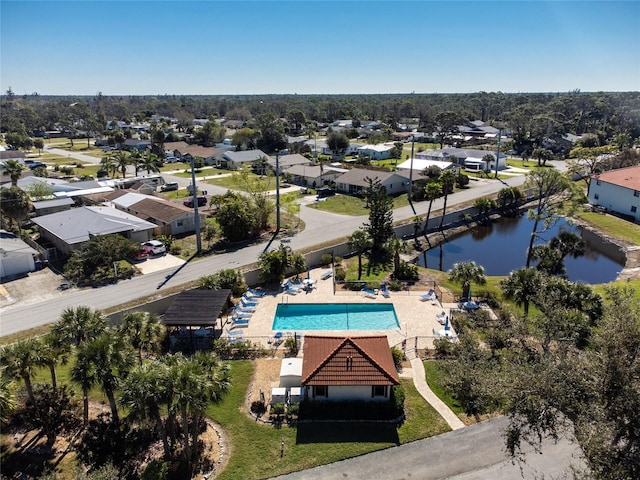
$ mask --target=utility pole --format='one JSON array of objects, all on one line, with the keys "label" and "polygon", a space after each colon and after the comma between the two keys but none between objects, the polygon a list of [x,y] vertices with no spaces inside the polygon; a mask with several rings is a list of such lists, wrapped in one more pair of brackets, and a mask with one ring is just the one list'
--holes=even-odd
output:
[{"label": "utility pole", "polygon": [[201,253],[202,249],[201,235],[200,226],[200,219],[198,209],[198,191],[195,178],[194,159],[191,155],[190,165],[191,169],[192,189],[192,199],[194,210],[194,222],[196,233],[196,245],[197,253]]},{"label": "utility pole", "polygon": [[279,178],[280,174],[279,169],[279,150],[276,154],[276,221],[277,223],[276,234],[279,233],[281,225],[280,214],[280,182]]},{"label": "utility pole", "polygon": [[499,158],[500,153],[501,139],[502,127],[499,127],[499,131],[497,147],[496,160],[495,173],[495,177],[497,180],[498,176],[498,172]]},{"label": "utility pole", "polygon": [[412,202],[412,198],[413,176],[413,171],[414,151],[415,139],[415,135],[412,135],[411,157],[410,162],[410,170],[409,183],[408,200],[411,206],[414,216],[416,213],[415,207]]}]

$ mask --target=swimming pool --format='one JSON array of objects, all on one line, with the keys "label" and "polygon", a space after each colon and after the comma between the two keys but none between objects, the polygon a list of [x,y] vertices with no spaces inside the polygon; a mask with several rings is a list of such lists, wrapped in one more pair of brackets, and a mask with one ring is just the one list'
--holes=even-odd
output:
[{"label": "swimming pool", "polygon": [[278,304],[273,324],[273,330],[387,330],[399,328],[399,324],[393,304]]}]

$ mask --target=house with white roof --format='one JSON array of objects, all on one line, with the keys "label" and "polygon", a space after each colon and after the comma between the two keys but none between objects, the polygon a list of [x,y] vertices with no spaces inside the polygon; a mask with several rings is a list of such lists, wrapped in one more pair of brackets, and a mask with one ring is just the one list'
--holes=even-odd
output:
[{"label": "house with white roof", "polygon": [[391,154],[395,147],[394,145],[381,144],[377,145],[366,145],[362,146],[357,149],[358,155],[361,157],[367,157],[373,160],[382,160],[386,159],[391,158]]},{"label": "house with white roof", "polygon": [[452,169],[456,169],[456,165],[454,163],[447,161],[432,160],[428,160],[423,158],[416,158],[412,159],[408,159],[396,166],[397,170],[410,170],[413,168],[413,172],[422,172],[426,169],[432,166],[436,166],[442,170]]},{"label": "house with white roof", "polygon": [[322,186],[333,182],[341,175],[349,171],[349,170],[341,168],[328,166],[324,165],[321,169],[320,165],[305,164],[307,165],[295,165],[286,170],[284,173],[291,176],[291,180],[294,184],[313,187],[313,188]]},{"label": "house with white roof", "polygon": [[219,166],[231,170],[237,170],[241,168],[245,165],[252,167],[264,161],[267,162],[271,160],[271,157],[259,149],[238,151],[225,151],[219,161]]},{"label": "house with white roof", "polygon": [[52,214],[33,218],[32,221],[39,226],[41,238],[53,244],[59,251],[68,256],[72,251],[80,249],[93,236],[111,234],[119,234],[137,243],[141,243],[152,239],[155,224],[141,219],[133,215],[114,208],[101,206],[84,206]]},{"label": "house with white roof", "polygon": [[591,176],[591,181],[589,185],[588,197],[589,201],[592,205],[600,206],[629,218],[633,218],[633,222],[640,223],[640,166],[633,166],[604,172]]},{"label": "house with white roof", "polygon": [[34,257],[38,254],[38,252],[13,234],[0,229],[0,278],[22,275],[36,270]]},{"label": "house with white roof", "polygon": [[[496,167],[496,153],[488,150],[466,149],[450,147],[439,149],[430,149],[419,152],[414,157],[420,159],[452,162],[466,169],[465,170],[478,172],[488,170],[494,170]],[[498,164],[498,170],[506,168],[507,154],[500,153]],[[492,156],[492,160],[489,161],[483,160],[486,155]]]}]

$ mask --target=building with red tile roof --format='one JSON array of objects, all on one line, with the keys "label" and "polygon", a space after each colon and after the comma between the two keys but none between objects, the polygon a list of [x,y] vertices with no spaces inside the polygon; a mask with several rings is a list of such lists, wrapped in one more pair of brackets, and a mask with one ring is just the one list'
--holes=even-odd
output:
[{"label": "building with red tile roof", "polygon": [[589,187],[588,197],[591,204],[599,206],[620,214],[640,224],[640,166],[633,166],[604,172],[599,174],[593,175]]},{"label": "building with red tile roof", "polygon": [[373,400],[377,401],[388,400],[391,394],[391,387],[400,383],[386,335],[377,336],[349,337],[315,336],[305,336],[301,383],[305,390],[306,398],[312,400]]}]

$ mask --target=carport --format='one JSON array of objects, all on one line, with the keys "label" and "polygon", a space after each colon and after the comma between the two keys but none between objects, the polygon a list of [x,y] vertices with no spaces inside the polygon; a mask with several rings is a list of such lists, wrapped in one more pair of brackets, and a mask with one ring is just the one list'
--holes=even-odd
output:
[{"label": "carport", "polygon": [[[171,351],[185,345],[190,346],[192,350],[212,348],[214,338],[216,338],[216,328],[220,315],[228,309],[231,290],[227,289],[218,291],[193,289],[182,292],[178,294],[165,313],[161,320],[162,324],[171,329],[169,334]],[[217,335],[221,335],[219,330]]]}]

